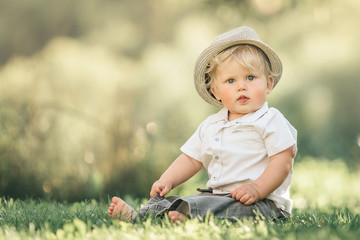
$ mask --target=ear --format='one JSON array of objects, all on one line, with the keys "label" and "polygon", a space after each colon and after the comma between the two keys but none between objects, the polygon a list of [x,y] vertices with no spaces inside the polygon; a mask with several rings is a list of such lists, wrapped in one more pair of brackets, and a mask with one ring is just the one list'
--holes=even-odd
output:
[{"label": "ear", "polygon": [[271,75],[269,75],[267,81],[267,94],[271,93],[272,90],[274,86],[274,77]]},{"label": "ear", "polygon": [[215,97],[219,102],[221,99],[217,91],[217,88],[215,86],[211,86],[210,90],[213,95],[214,97],[215,95]]}]

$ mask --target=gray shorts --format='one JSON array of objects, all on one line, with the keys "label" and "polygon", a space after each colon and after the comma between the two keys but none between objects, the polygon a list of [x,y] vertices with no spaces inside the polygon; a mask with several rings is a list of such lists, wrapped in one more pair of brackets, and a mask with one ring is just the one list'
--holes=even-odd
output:
[{"label": "gray shorts", "polygon": [[142,218],[149,214],[153,214],[155,218],[165,216],[163,215],[169,211],[178,211],[190,218],[204,219],[208,213],[213,214],[216,218],[233,220],[236,219],[255,217],[260,214],[266,218],[277,219],[286,219],[289,214],[277,208],[272,200],[264,199],[251,205],[246,205],[232,198],[230,194],[220,195],[216,195],[209,192],[202,192],[202,193],[195,195],[183,197],[174,196],[166,197],[155,196],[148,201],[145,206],[140,209],[138,213],[138,217]]}]

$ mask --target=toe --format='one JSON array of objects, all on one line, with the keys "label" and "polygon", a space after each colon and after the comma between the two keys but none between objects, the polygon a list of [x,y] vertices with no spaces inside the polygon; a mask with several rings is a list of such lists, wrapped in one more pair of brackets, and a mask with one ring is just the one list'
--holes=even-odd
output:
[{"label": "toe", "polygon": [[114,197],[113,196],[112,201],[115,205],[121,201],[122,200],[118,197]]}]

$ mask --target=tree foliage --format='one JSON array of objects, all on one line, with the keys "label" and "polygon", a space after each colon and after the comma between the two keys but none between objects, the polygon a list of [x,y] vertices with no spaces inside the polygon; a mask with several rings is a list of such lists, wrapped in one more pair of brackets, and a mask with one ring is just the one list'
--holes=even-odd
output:
[{"label": "tree foliage", "polygon": [[265,1],[261,0],[223,1],[204,0],[200,1],[136,0],[115,1],[85,0],[73,1],[16,0],[0,2],[0,194],[23,198],[29,196],[73,200],[88,198],[105,198],[116,193],[145,197],[152,183],[180,152],[179,148],[208,114],[218,111],[199,99],[193,85],[193,65],[198,55],[216,35],[240,25],[247,25],[255,28],[261,39],[273,47],[283,61],[284,71],[282,79],[269,98],[270,105],[278,108],[299,131],[299,154],[296,161],[301,161],[303,156],[322,156],[330,160],[339,158],[353,169],[359,169],[360,143],[360,128],[358,63],[360,54],[357,45],[360,35],[358,27],[360,4],[349,0],[340,2],[330,1]]}]

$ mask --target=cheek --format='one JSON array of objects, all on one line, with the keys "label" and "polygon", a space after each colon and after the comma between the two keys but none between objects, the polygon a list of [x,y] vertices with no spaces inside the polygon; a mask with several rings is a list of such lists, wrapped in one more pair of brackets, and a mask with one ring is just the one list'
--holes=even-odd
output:
[{"label": "cheek", "polygon": [[259,86],[259,87],[252,89],[254,90],[253,92],[254,96],[255,96],[259,99],[264,100],[262,99],[266,99],[267,95],[269,92],[268,93],[268,88],[265,86]]}]

